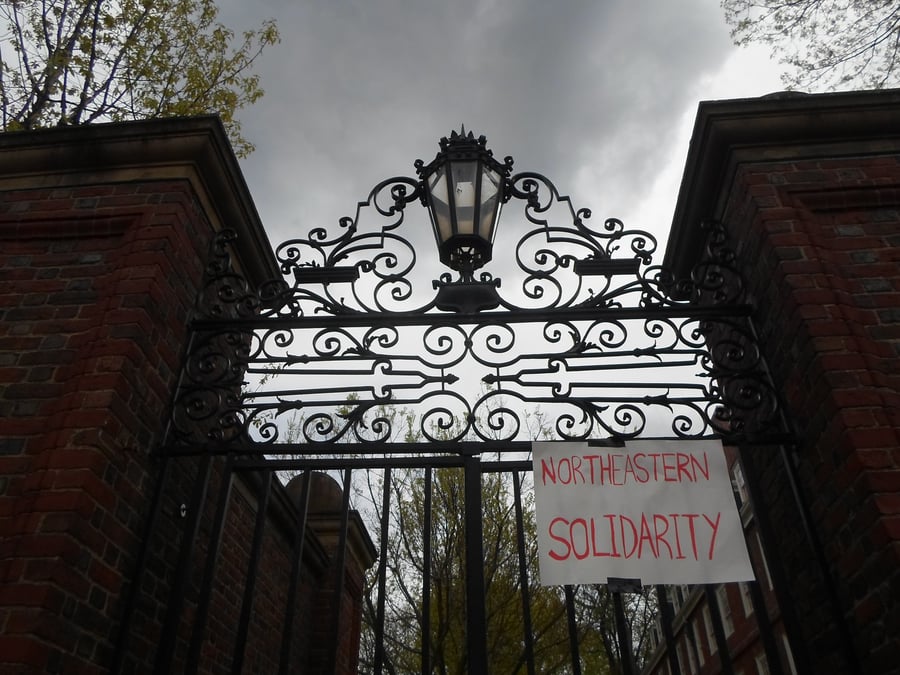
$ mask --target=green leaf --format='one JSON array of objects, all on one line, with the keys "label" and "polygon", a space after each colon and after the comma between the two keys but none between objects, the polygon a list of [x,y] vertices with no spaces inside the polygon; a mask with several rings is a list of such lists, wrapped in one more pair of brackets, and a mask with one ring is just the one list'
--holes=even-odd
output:
[{"label": "green leaf", "polygon": [[252,73],[253,64],[264,49],[280,41],[275,21],[265,20],[257,29],[245,32],[237,40],[235,31],[217,21],[218,9],[212,0],[71,0],[67,2],[15,3],[16,19],[12,3],[0,3],[0,21],[12,49],[5,52],[2,106],[7,130],[55,125],[62,119],[71,124],[177,115],[220,113],[237,155],[246,156],[254,146],[243,136],[237,113],[263,96],[258,76]]}]

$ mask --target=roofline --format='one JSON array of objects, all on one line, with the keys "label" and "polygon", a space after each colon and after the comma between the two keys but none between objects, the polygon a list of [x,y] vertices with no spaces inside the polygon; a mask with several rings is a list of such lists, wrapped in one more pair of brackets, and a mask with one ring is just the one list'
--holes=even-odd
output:
[{"label": "roofline", "polygon": [[876,154],[895,152],[900,145],[900,89],[818,94],[784,92],[756,98],[700,102],[674,213],[664,264],[679,277],[686,277],[702,253],[704,242],[701,226],[705,221],[721,220],[736,172],[741,164]]},{"label": "roofline", "polygon": [[138,180],[186,179],[192,184],[215,229],[234,229],[238,234],[242,253],[239,264],[250,282],[257,284],[280,276],[277,262],[222,122],[216,115],[96,124],[0,133],[0,190],[59,187]]}]

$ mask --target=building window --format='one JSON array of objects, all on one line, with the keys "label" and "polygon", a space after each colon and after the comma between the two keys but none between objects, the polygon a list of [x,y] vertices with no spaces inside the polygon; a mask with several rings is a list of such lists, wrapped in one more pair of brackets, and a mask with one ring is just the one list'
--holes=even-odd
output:
[{"label": "building window", "polygon": [[687,654],[689,669],[687,672],[693,673],[697,672],[697,662],[695,656],[694,650],[690,642],[690,636],[686,630],[685,633],[685,650]]},{"label": "building window", "polygon": [[766,554],[762,544],[760,536],[758,531],[754,531],[754,536],[756,545],[763,568],[765,576],[768,591],[773,589],[773,585],[769,569],[766,558]]},{"label": "building window", "polygon": [[700,666],[704,666],[705,662],[704,651],[700,637],[700,633],[697,629],[696,621],[692,621],[690,625],[691,634],[693,638],[693,643],[695,647]]},{"label": "building window", "polygon": [[752,598],[750,592],[750,585],[745,582],[740,582],[740,591],[744,616],[749,617],[753,614],[753,609]]},{"label": "building window", "polygon": [[651,646],[651,650],[655,648],[661,641],[661,634],[659,617],[657,617],[656,621],[652,624],[650,634]]},{"label": "building window", "polygon": [[734,630],[730,604],[728,600],[727,592],[727,588],[724,584],[717,587],[716,596],[718,605],[724,630],[726,637],[731,635]]},{"label": "building window", "polygon": [[769,671],[767,662],[765,654],[759,653],[755,658],[756,671],[758,675],[769,675]]},{"label": "building window", "polygon": [[679,611],[685,604],[690,594],[690,587],[682,584],[669,587],[669,595],[671,599],[673,607],[673,612],[677,614]]},{"label": "building window", "polygon": [[741,507],[749,501],[749,497],[746,482],[740,462],[736,461],[732,466],[731,469],[733,480],[733,487],[739,502],[739,507]]},{"label": "building window", "polygon": [[687,665],[684,652],[685,652],[685,646],[683,641],[678,641],[676,651],[678,657],[678,661],[681,672],[683,673],[692,672],[687,669]]},{"label": "building window", "polygon": [[717,649],[717,643],[715,638],[715,634],[713,629],[710,611],[708,606],[704,604],[702,612],[705,633],[706,633],[707,644],[711,655],[716,653]]},{"label": "building window", "polygon": [[792,653],[791,647],[785,633],[781,633],[781,637],[789,672],[792,675],[797,675],[797,672]]}]

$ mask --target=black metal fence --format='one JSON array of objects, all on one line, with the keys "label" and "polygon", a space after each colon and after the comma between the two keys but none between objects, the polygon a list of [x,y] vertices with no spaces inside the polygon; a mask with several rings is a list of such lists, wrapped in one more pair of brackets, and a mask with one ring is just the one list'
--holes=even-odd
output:
[{"label": "black metal fence", "polygon": [[[329,580],[309,561],[319,553],[308,533],[322,513],[309,503],[313,477],[328,476],[340,498],[329,515],[334,539],[324,567],[343,570],[354,553],[353,522],[361,524],[373,540],[376,562],[363,578],[359,673],[638,673],[648,666],[656,641],[664,642],[668,673],[692,672],[675,639],[674,589],[620,585],[548,587],[540,586],[535,539],[530,460],[476,455],[373,456],[350,458],[206,458],[193,479],[166,601],[162,634],[154,658],[154,672],[343,672],[338,665],[346,656],[348,611],[344,574]],[[759,584],[749,584],[757,633],[771,673],[784,673],[772,607],[765,604]],[[715,587],[706,587],[702,595],[711,615],[719,673],[735,672]],[[227,551],[229,533],[240,532],[246,550],[239,556]],[[310,595],[310,584],[323,583],[324,604],[296,600]],[[235,622],[225,627],[215,609],[227,603]],[[273,575],[272,541],[281,540],[283,553],[276,556],[277,574]],[[235,492],[242,492],[249,505],[244,512],[235,506]],[[300,488],[286,496],[284,485],[291,476]],[[756,569],[759,580],[770,573]],[[310,621],[321,624],[311,632]]]},{"label": "black metal fence", "polygon": [[[656,609],[655,593],[589,587],[556,589],[539,586],[535,561],[530,482],[530,440],[536,438],[617,443],[629,438],[719,438],[738,445],[789,440],[782,408],[759,349],[741,279],[721,225],[709,227],[708,249],[689,280],[677,280],[650,262],[657,242],[646,232],[629,231],[612,218],[594,230],[550,182],[534,173],[511,178],[528,201],[525,217],[531,229],[513,245],[515,267],[507,270],[516,283],[505,288],[489,274],[456,283],[416,264],[415,248],[395,233],[409,199],[385,180],[334,237],[318,229],[277,249],[285,278],[252,289],[231,262],[232,234],[222,232],[214,242],[172,413],[162,462],[197,464],[184,521],[156,664],[160,674],[182,660],[188,673],[200,671],[220,628],[206,623],[224,583],[233,585],[240,618],[226,638],[234,645],[229,658],[215,656],[223,673],[246,670],[248,635],[254,631],[260,593],[278,593],[258,584],[274,521],[291,520],[280,592],[292,599],[303,583],[308,507],[285,497],[278,478],[288,472],[332,472],[343,490],[334,552],[342,570],[350,521],[358,517],[377,544],[377,564],[365,583],[361,668],[366,672],[562,672],[637,672],[646,649],[639,617]],[[222,583],[219,548],[230,522],[236,476],[252,505],[242,574]],[[290,601],[277,620],[280,644],[269,649],[266,663],[291,673],[293,633],[310,610]],[[334,672],[343,647],[340,609],[327,639],[309,647],[325,653],[320,672]],[[488,295],[497,302],[487,312],[460,300],[448,311],[448,296]],[[369,205],[391,221],[374,232],[361,225],[360,214]],[[570,218],[563,226],[549,225],[547,214],[561,207]],[[174,479],[162,473],[157,514]],[[664,634],[672,633],[666,602],[660,603]],[[141,574],[152,566],[153,551],[142,552]],[[332,591],[337,609],[345,591],[340,580]],[[388,207],[377,206],[381,193],[391,194]]]}]

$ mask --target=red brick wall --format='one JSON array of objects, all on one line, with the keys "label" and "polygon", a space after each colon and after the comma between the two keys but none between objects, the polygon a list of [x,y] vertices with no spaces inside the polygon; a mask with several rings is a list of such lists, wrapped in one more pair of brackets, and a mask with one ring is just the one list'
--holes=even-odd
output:
[{"label": "red brick wall", "polygon": [[[200,507],[202,514],[182,596],[177,597],[178,565],[192,513],[181,514],[203,474],[203,457],[185,456],[163,460],[159,454],[189,335],[189,319],[199,293],[212,232],[225,224],[244,230],[237,261],[251,282],[277,274],[261,230],[217,120],[198,119],[49,131],[0,137],[0,673],[107,673],[119,657],[122,672],[147,672],[169,655],[174,670],[183,669],[195,619],[224,471],[224,458],[212,458],[209,484]],[[308,530],[298,596],[287,599],[297,516],[287,494],[275,478],[267,511],[245,655],[246,670],[269,673],[277,669],[287,603],[296,604],[291,672],[310,672],[312,630],[330,617],[333,553],[322,546],[312,525]],[[234,476],[212,590],[209,618],[201,650],[201,672],[230,672],[259,499],[259,482],[246,474]],[[351,563],[345,571],[347,613],[340,630],[344,645],[357,642],[362,570]],[[183,600],[170,653],[159,655],[165,617],[174,600]],[[347,672],[355,669],[355,653],[343,655]],[[154,502],[159,504],[154,529],[147,535]],[[145,537],[147,555],[139,557]]]},{"label": "red brick wall", "polygon": [[[290,668],[288,672],[303,673],[308,660],[311,627],[315,616],[313,611],[314,597],[325,572],[328,560],[311,536],[305,541],[304,564],[301,570],[299,592],[293,600],[287,596],[292,568],[295,533],[293,517],[280,498],[285,494],[273,478],[273,486],[258,564],[250,623],[245,647],[244,668],[247,672],[278,673],[285,620],[289,604],[293,602],[294,618]],[[246,585],[258,505],[259,479],[235,476],[235,482],[227,511],[223,538],[216,571],[212,583],[213,593],[209,619],[204,638],[202,662],[202,672],[217,673],[231,673],[238,629],[238,610],[241,606]]]},{"label": "red brick wall", "polygon": [[[308,520],[297,594],[291,598],[288,593],[295,553],[297,512],[288,491],[273,477],[260,549],[257,554],[251,610],[246,639],[240,639],[239,626],[245,590],[249,582],[262,481],[256,471],[235,473],[211,579],[203,580],[210,553],[210,538],[216,529],[215,510],[220,494],[222,463],[214,467],[192,565],[187,570],[183,609],[177,620],[176,639],[170,651],[160,653],[160,615],[171,595],[173,564],[184,541],[181,532],[186,521],[174,518],[155,531],[151,548],[159,551],[152,556],[142,587],[124,671],[148,672],[161,663],[165,672],[185,672],[189,648],[196,626],[200,594],[205,587],[211,588],[211,601],[200,645],[199,673],[233,673],[238,645],[244,647],[242,672],[278,673],[287,614],[292,604],[294,612],[288,668],[289,673],[331,673],[349,675],[357,672],[364,570],[357,558],[361,529],[358,514],[350,513],[348,554],[345,563],[338,629],[335,634],[335,591],[339,572],[336,565],[340,511],[317,512],[312,506]],[[173,485],[167,493],[188,492]],[[336,647],[337,663],[331,667]]]},{"label": "red brick wall", "polygon": [[110,616],[116,612],[125,570],[132,565],[139,530],[146,514],[153,464],[147,452],[159,443],[185,333],[187,318],[199,282],[209,225],[184,181],[156,182],[0,192],[0,312],[0,443],[0,663],[26,665],[38,672],[102,672],[110,657]]},{"label": "red brick wall", "polygon": [[[866,673],[900,673],[897,657],[900,647],[900,397],[900,153],[815,160],[745,163],[737,172],[723,216],[732,229],[758,311],[756,318],[775,379],[782,391],[801,443],[798,453],[803,492],[811,511],[815,533],[822,543],[857,653]],[[842,663],[825,599],[809,550],[797,544],[805,540],[777,452],[756,454],[770,515],[780,537],[779,554],[792,585],[816,672],[842,672],[836,664]]]}]

